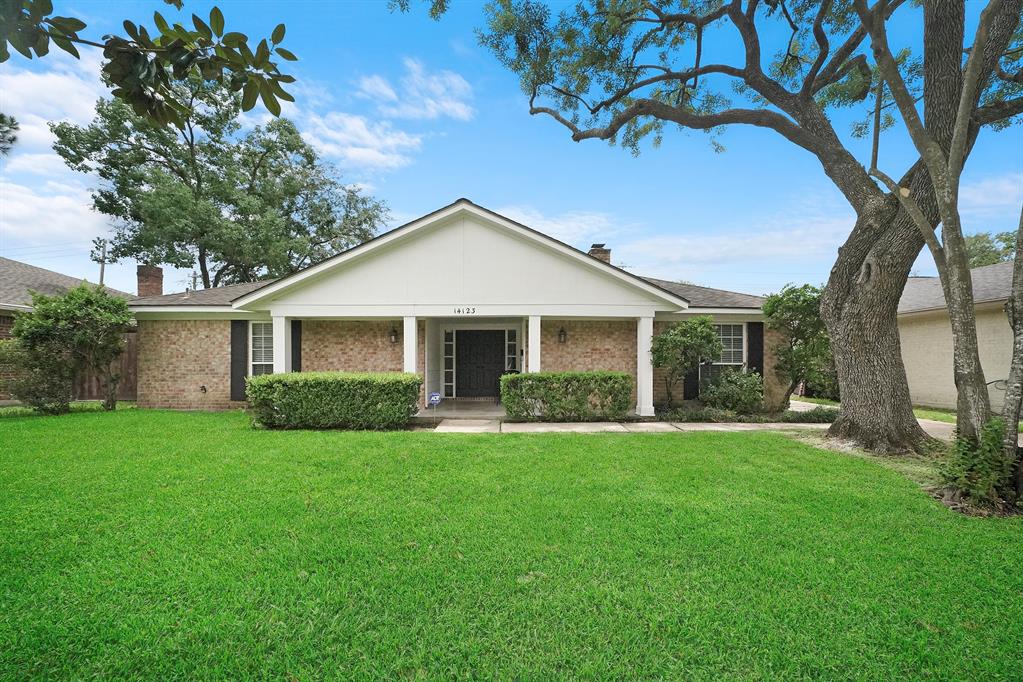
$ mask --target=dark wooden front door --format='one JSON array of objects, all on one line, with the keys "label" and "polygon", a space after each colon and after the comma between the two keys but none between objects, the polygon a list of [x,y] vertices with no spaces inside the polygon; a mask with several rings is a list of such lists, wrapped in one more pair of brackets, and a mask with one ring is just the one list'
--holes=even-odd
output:
[{"label": "dark wooden front door", "polygon": [[456,396],[461,397],[497,397],[499,393],[499,381],[504,369],[505,349],[505,330],[458,330],[456,334]]}]

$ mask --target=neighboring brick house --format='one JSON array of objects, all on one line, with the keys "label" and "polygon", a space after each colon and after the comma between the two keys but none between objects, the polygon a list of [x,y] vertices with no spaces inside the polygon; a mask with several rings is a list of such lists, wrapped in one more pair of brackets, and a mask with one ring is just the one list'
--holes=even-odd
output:
[{"label": "neighboring brick house", "polygon": [[[86,281],[80,279],[11,259],[0,257],[0,339],[10,338],[15,313],[31,311],[32,293],[39,293],[49,295],[58,295]],[[134,298],[131,294],[110,289],[111,292],[126,298]],[[0,400],[9,398],[0,391]],[[10,371],[0,367],[0,372]]]},{"label": "neighboring brick house", "polygon": [[[637,414],[650,416],[664,392],[663,382],[652,366],[649,352],[652,336],[673,322],[697,315],[713,316],[726,349],[717,366],[745,367],[765,374],[766,402],[775,408],[784,392],[773,371],[771,334],[765,335],[760,297],[633,275],[610,264],[610,250],[598,243],[585,253],[461,198],[456,202],[329,259],[282,279],[162,295],[156,269],[140,270],[140,297],[130,302],[139,328],[138,405],[182,409],[219,409],[244,405],[244,378],[254,374],[320,370],[416,372],[424,377],[424,395],[436,392],[446,400],[495,400],[500,375],[508,371],[619,370],[633,375]],[[699,380],[692,376],[685,386],[686,397],[693,397]]]},{"label": "neighboring brick house", "polygon": [[[913,404],[951,409],[956,407],[957,395],[954,377],[952,332],[943,291],[938,277],[910,277],[898,306],[898,323],[902,354]],[[1011,293],[1013,262],[1007,262],[971,269],[979,352],[993,409],[1001,410],[1012,355],[1013,337],[1005,306]]]}]

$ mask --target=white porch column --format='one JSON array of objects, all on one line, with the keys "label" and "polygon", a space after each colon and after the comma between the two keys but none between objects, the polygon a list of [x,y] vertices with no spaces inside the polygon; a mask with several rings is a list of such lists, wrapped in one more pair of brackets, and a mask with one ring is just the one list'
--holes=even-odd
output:
[{"label": "white porch column", "polygon": [[528,322],[528,354],[527,371],[531,373],[541,371],[541,316],[537,315],[530,315]]},{"label": "white porch column", "polygon": [[636,411],[639,416],[654,416],[653,395],[653,369],[651,351],[653,331],[653,317],[639,317],[637,321],[637,406]]},{"label": "white porch column", "polygon": [[416,373],[417,369],[417,318],[414,316],[405,316],[403,319],[403,371],[409,373]]},{"label": "white porch column", "polygon": [[273,369],[274,374],[292,372],[291,325],[291,320],[283,316],[272,316]]}]

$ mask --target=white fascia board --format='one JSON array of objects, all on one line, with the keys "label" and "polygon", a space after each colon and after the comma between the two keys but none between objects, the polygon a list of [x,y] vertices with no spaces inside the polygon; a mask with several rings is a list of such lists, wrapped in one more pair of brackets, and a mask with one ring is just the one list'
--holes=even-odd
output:
[{"label": "white fascia board", "polygon": [[0,303],[0,310],[6,311],[19,312],[26,312],[32,310],[32,306],[28,305],[15,304],[9,303]]},{"label": "white fascia board", "polygon": [[469,213],[480,219],[505,228],[530,241],[541,244],[589,267],[596,268],[628,285],[654,296],[677,310],[686,310],[689,306],[687,301],[622,270],[592,257],[533,230],[525,228],[495,213],[485,210],[470,202],[460,200],[452,205],[396,229],[320,263],[239,298],[232,303],[233,308],[243,309],[304,281],[311,279],[347,262],[366,255],[404,238],[425,227],[437,224],[461,213]]},{"label": "white fascia board", "polygon": [[499,317],[523,317],[537,315],[548,318],[577,318],[598,319],[607,318],[628,319],[655,315],[658,310],[666,310],[665,306],[652,303],[648,305],[560,304],[481,304],[473,307],[474,313],[470,314],[458,313],[459,304],[443,305],[389,304],[337,305],[307,304],[271,304],[269,310],[271,315],[298,318],[348,318],[352,319],[416,317],[425,318],[444,318],[472,320]]},{"label": "white fascia board", "polygon": [[676,314],[668,313],[667,316],[690,317],[696,315],[754,315],[763,316],[762,309],[756,307],[736,308],[690,307],[682,314]]}]

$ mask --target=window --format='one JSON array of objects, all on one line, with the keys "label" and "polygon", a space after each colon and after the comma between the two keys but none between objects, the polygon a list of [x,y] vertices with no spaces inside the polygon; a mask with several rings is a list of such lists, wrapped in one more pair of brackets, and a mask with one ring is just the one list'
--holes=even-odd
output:
[{"label": "window", "polygon": [[271,322],[250,322],[250,376],[273,373],[273,327]]},{"label": "window", "polygon": [[518,364],[517,333],[517,329],[505,329],[505,346],[506,350],[505,363],[505,367],[506,371],[516,371],[519,369]]},{"label": "window", "polygon": [[744,340],[743,335],[744,325],[740,324],[720,324],[715,326],[722,345],[722,352],[718,364],[734,365],[738,364],[741,365],[744,361]]},{"label": "window", "polygon": [[700,383],[712,383],[716,381],[724,368],[729,367],[741,369],[745,362],[744,324],[716,324],[715,327],[722,345],[721,355],[718,360],[710,365],[700,366]]},{"label": "window", "polygon": [[445,398],[450,398],[454,397],[455,391],[455,369],[454,365],[455,357],[455,332],[452,330],[444,330],[443,335],[443,346],[444,350],[443,357],[443,393]]}]

